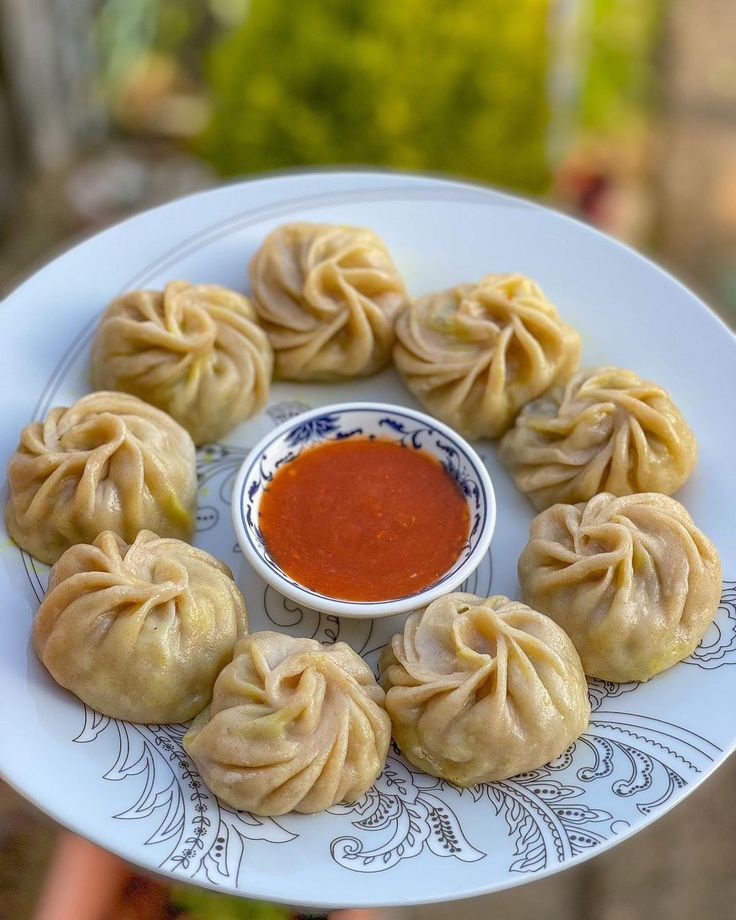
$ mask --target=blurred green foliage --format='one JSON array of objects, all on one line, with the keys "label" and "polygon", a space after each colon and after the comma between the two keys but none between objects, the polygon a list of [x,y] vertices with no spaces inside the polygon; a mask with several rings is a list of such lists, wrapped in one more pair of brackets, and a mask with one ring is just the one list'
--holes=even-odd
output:
[{"label": "blurred green foliage", "polygon": [[228,896],[204,889],[181,885],[172,890],[171,897],[173,904],[186,912],[187,920],[288,920],[292,915],[288,908],[266,903],[247,900]]},{"label": "blurred green foliage", "polygon": [[581,102],[581,123],[583,128],[611,136],[640,130],[651,115],[657,101],[657,54],[665,0],[584,0],[588,5],[582,26],[585,30],[586,61]]},{"label": "blurred green foliage", "polygon": [[[168,130],[172,127],[165,95],[185,92],[197,96],[210,113],[209,126],[195,146],[223,175],[322,164],[364,164],[451,173],[537,193],[547,190],[551,171],[582,138],[593,136],[616,141],[647,132],[656,99],[656,51],[665,0],[343,0],[104,0],[95,27],[105,92],[118,125],[126,132]],[[179,120],[175,123],[181,138],[195,135],[199,128]]]},{"label": "blurred green foliage", "polygon": [[221,173],[230,174],[314,164],[369,164],[419,170],[438,170],[532,191],[541,191],[549,181],[544,142],[549,109],[544,86],[547,69],[547,0],[416,0],[360,2],[353,0],[302,0],[298,3],[252,0],[244,22],[212,47],[206,73],[213,115],[199,150]]}]

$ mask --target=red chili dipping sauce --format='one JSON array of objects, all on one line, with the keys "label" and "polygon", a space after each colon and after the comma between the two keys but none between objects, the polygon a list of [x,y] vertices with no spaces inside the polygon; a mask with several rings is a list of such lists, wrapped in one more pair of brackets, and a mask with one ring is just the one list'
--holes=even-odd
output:
[{"label": "red chili dipping sauce", "polygon": [[420,591],[435,582],[457,559],[469,535],[469,512],[463,493],[438,460],[425,451],[406,448],[385,440],[356,439],[325,443],[309,449],[279,469],[260,501],[259,525],[272,558],[290,576],[305,587],[330,597],[356,601],[387,601]]}]

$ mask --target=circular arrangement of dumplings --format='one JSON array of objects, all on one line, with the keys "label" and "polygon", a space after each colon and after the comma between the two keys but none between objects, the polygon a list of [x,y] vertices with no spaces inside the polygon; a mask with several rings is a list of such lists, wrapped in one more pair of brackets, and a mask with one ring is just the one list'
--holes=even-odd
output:
[{"label": "circular arrangement of dumplings", "polygon": [[618,495],[654,491],[671,494],[684,484],[695,465],[697,452],[695,437],[667,392],[656,384],[643,380],[635,372],[613,367],[601,367],[580,371],[566,383],[527,405],[501,443],[501,457],[510,470],[518,488],[529,496],[536,508],[541,510],[556,502],[584,502],[597,493],[608,492]]},{"label": "circular arrangement of dumplings", "polygon": [[550,619],[519,602],[500,595],[486,598],[456,592],[433,601],[424,612],[410,615],[402,632],[394,636],[380,658],[381,679],[396,741],[404,756],[421,770],[463,786],[503,779],[538,767],[560,755],[586,728],[590,711],[586,681],[577,652],[565,632]]},{"label": "circular arrangement of dumplings", "polygon": [[[274,229],[248,266],[253,300],[221,286],[172,281],[161,291],[135,290],[111,302],[101,319],[92,346],[92,383],[101,389],[26,426],[8,466],[7,530],[18,545],[54,568],[32,628],[34,650],[55,680],[102,714],[135,722],[176,723],[196,717],[182,743],[207,784],[228,806],[260,815],[318,812],[364,795],[383,769],[392,736],[415,767],[463,787],[535,770],[563,753],[586,728],[590,712],[585,675],[612,681],[645,681],[692,653],[715,616],[720,599],[721,565],[714,547],[671,494],[684,484],[696,463],[696,438],[665,390],[627,370],[607,366],[577,372],[581,340],[533,280],[517,274],[495,274],[411,301],[383,242],[370,229],[294,222]],[[408,619],[380,656],[380,686],[366,663],[344,642],[329,646],[268,631],[249,635],[245,603],[226,564],[185,542],[193,538],[197,486],[194,445],[217,440],[266,404],[272,376],[299,381],[329,381],[370,375],[386,365],[393,359],[411,392],[428,410],[469,437],[501,437],[500,457],[539,511],[518,565],[522,601],[457,593],[443,596]]]},{"label": "circular arrangement of dumplings", "polygon": [[231,807],[261,815],[279,815],[291,811],[310,813],[322,811],[342,801],[354,801],[369,789],[384,766],[391,735],[390,720],[384,708],[384,694],[366,663],[345,642],[323,647],[319,642],[266,631],[251,635],[238,644],[232,661],[221,673],[216,682],[211,707],[196,719],[184,738],[184,747],[210,789]]},{"label": "circular arrangement of dumplings", "polygon": [[130,547],[113,532],[101,533],[92,544],[80,544],[68,549],[51,570],[47,594],[34,619],[32,632],[35,651],[54,679],[100,713],[134,722],[175,723],[192,718],[209,703],[216,677],[231,658],[236,642],[247,633],[246,605],[226,565],[205,552],[177,539],[162,538],[144,529]]},{"label": "circular arrangement of dumplings", "polygon": [[421,297],[398,317],[394,361],[412,393],[430,412],[470,438],[498,437],[511,425],[522,406],[571,374],[577,366],[580,352],[580,338],[577,332],[561,320],[556,309],[533,280],[517,274],[490,274],[475,284],[465,284]]},{"label": "circular arrangement of dumplings", "polygon": [[142,529],[150,529],[163,536],[191,539],[194,530],[197,486],[194,443],[188,433],[167,414],[130,394],[101,391],[84,396],[69,408],[53,408],[44,420],[32,422],[22,431],[20,443],[8,464],[9,495],[4,515],[9,533],[18,545],[43,562],[53,563],[72,545],[92,542],[102,532],[109,529],[131,543]]},{"label": "circular arrangement of dumplings", "polygon": [[275,376],[284,379],[307,381],[328,381],[370,375],[388,364],[394,340],[394,321],[408,299],[404,285],[383,242],[371,230],[329,224],[293,223],[278,227],[267,238],[250,262],[250,281],[257,312],[275,350]]},{"label": "circular arrangement of dumplings", "polygon": [[586,675],[616,682],[645,681],[692,653],[717,613],[721,591],[721,565],[717,551],[709,539],[696,527],[686,509],[672,497],[654,493],[618,497],[603,493],[582,504],[554,506],[539,514],[531,524],[530,539],[517,564],[522,598],[561,625],[577,647]]},{"label": "circular arrangement of dumplings", "polygon": [[193,285],[183,281],[172,281],[162,291],[136,290],[114,300],[102,316],[92,344],[92,384],[97,389],[122,390],[142,398],[168,413],[188,431],[197,445],[217,440],[265,405],[270,387],[273,365],[273,355],[267,336],[256,320],[255,312],[248,298],[224,287],[208,284]]}]

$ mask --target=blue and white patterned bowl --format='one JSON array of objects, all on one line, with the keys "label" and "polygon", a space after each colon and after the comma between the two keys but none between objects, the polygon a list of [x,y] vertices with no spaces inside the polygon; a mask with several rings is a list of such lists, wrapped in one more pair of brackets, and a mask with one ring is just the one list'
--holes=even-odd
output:
[{"label": "blue and white patterned bowl", "polygon": [[[232,505],[234,525],[238,541],[246,558],[266,582],[286,597],[318,611],[349,617],[383,617],[422,608],[436,598],[453,590],[472,574],[488,550],[496,522],[496,501],[490,477],[480,457],[466,441],[450,428],[425,414],[408,408],[369,402],[356,402],[323,407],[309,411],[280,425],[251,450],[235,481]],[[347,438],[385,439],[414,450],[423,450],[437,458],[459,486],[468,504],[471,525],[468,541],[453,566],[435,583],[419,592],[385,601],[352,601],[325,596],[298,583],[280,568],[270,555],[258,525],[260,500],[277,470],[316,444]]]}]

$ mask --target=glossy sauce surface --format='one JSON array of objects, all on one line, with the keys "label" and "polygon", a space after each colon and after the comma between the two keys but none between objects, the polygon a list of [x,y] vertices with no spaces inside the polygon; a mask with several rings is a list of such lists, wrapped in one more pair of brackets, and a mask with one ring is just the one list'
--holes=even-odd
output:
[{"label": "glossy sauce surface", "polygon": [[469,534],[469,508],[457,484],[432,455],[384,440],[352,439],[322,444],[307,450],[279,469],[262,498],[259,513],[259,525],[272,558],[291,577],[305,587],[334,598],[358,601],[385,601],[412,594],[432,584],[456,562]]}]

